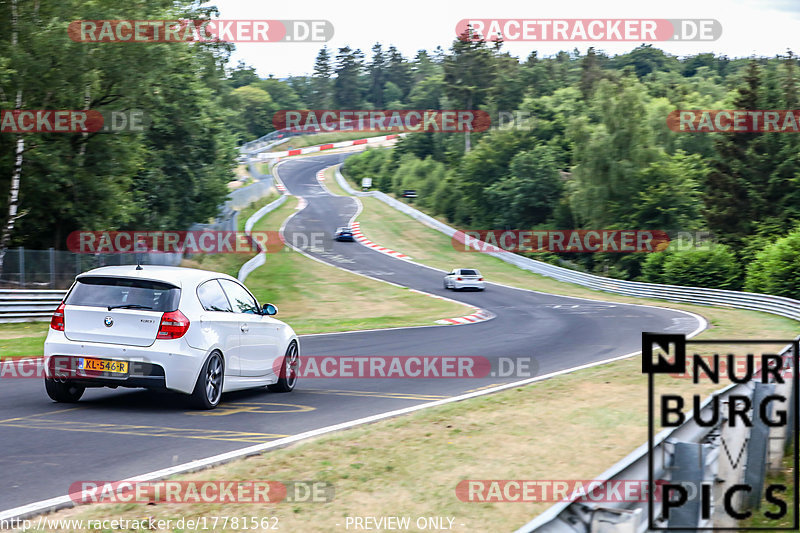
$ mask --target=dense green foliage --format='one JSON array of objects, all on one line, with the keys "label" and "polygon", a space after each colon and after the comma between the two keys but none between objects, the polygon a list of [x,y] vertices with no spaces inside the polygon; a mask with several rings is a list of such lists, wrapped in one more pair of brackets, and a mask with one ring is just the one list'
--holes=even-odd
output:
[{"label": "dense green foliage", "polygon": [[[457,43],[440,64],[443,77],[439,107],[462,105],[469,97],[494,118],[516,116],[512,125],[472,134],[468,151],[461,134],[431,133],[409,135],[392,151],[373,151],[347,159],[344,172],[355,180],[370,176],[381,190],[396,193],[405,188],[418,188],[417,204],[461,227],[477,229],[659,229],[672,235],[710,231],[720,246],[675,251],[665,254],[568,254],[561,257],[585,269],[623,278],[724,288],[742,288],[746,264],[765,245],[775,240],[800,220],[798,209],[800,145],[796,134],[760,133],[735,134],[683,133],[668,129],[666,116],[675,109],[793,109],[797,103],[797,59],[791,55],[769,59],[731,60],[709,54],[679,59],[646,45],[622,56],[609,57],[590,49],[586,55],[561,53],[552,58],[540,58],[534,53],[523,63],[513,61],[497,47],[482,45],[465,48]],[[480,79],[481,91],[471,95],[449,90],[448,64],[479,71],[462,79]]]},{"label": "dense green foliage", "polygon": [[789,234],[766,246],[762,251],[757,254],[755,261],[750,264],[747,269],[747,279],[745,288],[749,291],[797,298],[800,293],[800,244],[800,230],[796,229]]},{"label": "dense green foliage", "polygon": [[[144,131],[118,134],[27,134],[25,140],[20,207],[24,215],[16,222],[12,245],[63,247],[66,235],[74,229],[181,228],[212,217],[225,196],[236,154],[235,146],[275,130],[272,119],[276,111],[294,109],[479,109],[490,113],[494,127],[482,133],[416,133],[403,138],[394,150],[369,150],[346,161],[345,172],[354,181],[370,176],[378,189],[397,194],[404,189],[417,189],[416,205],[467,229],[656,229],[674,233],[711,232],[719,245],[655,254],[573,254],[560,257],[583,269],[630,279],[770,291],[799,296],[794,288],[795,270],[784,267],[788,252],[774,243],[800,222],[800,135],[771,133],[719,134],[674,132],[666,126],[667,114],[677,109],[794,109],[798,103],[797,59],[790,53],[772,58],[731,59],[708,53],[679,59],[647,44],[615,57],[590,48],[541,57],[534,50],[523,61],[506,53],[500,43],[454,41],[449,50],[418,51],[413,58],[404,57],[396,47],[376,43],[367,54],[351,47],[319,50],[311,76],[261,79],[249,65],[227,66],[232,44],[157,44],[132,46],[76,43],[67,38],[66,26],[75,19],[165,19],[214,17],[215,10],[192,0],[124,3],[118,0],[65,2],[18,2],[18,44],[7,31],[0,34],[0,107],[13,110],[18,92],[24,109],[145,109],[150,123]],[[5,198],[13,171],[15,134],[0,134],[0,208],[5,219]],[[9,2],[0,5],[0,26],[12,28]]]},{"label": "dense green foliage", "polygon": [[[20,209],[24,215],[16,221],[11,245],[65,248],[66,237],[72,230],[186,228],[189,224],[214,216],[225,197],[235,162],[235,140],[226,125],[230,112],[221,101],[238,97],[225,79],[224,67],[230,52],[229,45],[124,44],[80,43],[71,41],[66,30],[70,21],[84,19],[151,19],[210,18],[214,10],[196,7],[193,3],[161,0],[133,4],[119,0],[87,1],[64,0],[59,2],[17,2],[16,32],[12,32],[12,6],[6,1],[0,7],[0,109],[15,109],[18,93],[22,109],[90,109],[102,111],[143,110],[147,125],[140,131],[120,133],[26,133],[21,176]],[[0,138],[0,222],[5,223],[9,185],[13,171],[17,134],[3,133]]]}]

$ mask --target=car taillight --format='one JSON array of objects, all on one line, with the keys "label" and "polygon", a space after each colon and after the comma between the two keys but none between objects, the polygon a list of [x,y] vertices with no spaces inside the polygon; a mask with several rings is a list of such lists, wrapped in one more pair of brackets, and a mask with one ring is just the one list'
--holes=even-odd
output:
[{"label": "car taillight", "polygon": [[481,277],[480,276],[479,281],[484,281],[484,279],[485,278]]},{"label": "car taillight", "polygon": [[62,302],[55,311],[52,316],[50,324],[50,328],[59,331],[64,331],[65,327],[64,324],[64,318],[65,304]]},{"label": "car taillight", "polygon": [[181,337],[185,334],[189,327],[190,323],[187,317],[178,310],[170,312],[165,312],[162,317],[157,335],[157,339],[176,339]]},{"label": "car taillight", "polygon": [[462,278],[460,277],[455,278],[458,280],[456,281],[462,281]]}]

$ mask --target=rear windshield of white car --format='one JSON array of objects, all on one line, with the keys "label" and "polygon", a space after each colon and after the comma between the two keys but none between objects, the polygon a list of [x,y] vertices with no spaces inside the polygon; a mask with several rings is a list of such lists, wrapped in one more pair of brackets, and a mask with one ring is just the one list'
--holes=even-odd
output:
[{"label": "rear windshield of white car", "polygon": [[170,284],[154,281],[128,278],[93,276],[88,276],[80,278],[65,300],[66,305],[78,305],[82,306],[122,308],[168,312],[177,310],[180,296],[180,289]]},{"label": "rear windshield of white car", "polygon": [[471,275],[479,275],[479,273],[475,270],[465,269],[463,269],[460,271],[462,275],[470,276]]}]

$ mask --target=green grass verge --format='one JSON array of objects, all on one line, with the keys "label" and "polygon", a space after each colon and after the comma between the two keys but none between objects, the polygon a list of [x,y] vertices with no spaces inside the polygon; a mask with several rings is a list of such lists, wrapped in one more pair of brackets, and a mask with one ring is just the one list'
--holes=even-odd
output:
[{"label": "green grass verge", "polygon": [[[646,380],[637,357],[548,379],[535,384],[451,404],[325,436],[189,475],[177,479],[242,481],[263,480],[310,480],[334,483],[335,499],[328,503],[256,505],[242,504],[218,504],[96,505],[59,512],[53,518],[95,519],[109,516],[132,518],[145,514],[161,519],[215,515],[277,516],[283,531],[343,531],[346,516],[410,516],[413,521],[422,516],[445,516],[454,518],[454,532],[512,531],[546,509],[553,503],[507,503],[461,502],[454,489],[464,479],[591,480],[647,439]],[[672,380],[673,390],[696,390],[689,380]],[[659,382],[672,379],[658,375]]]},{"label": "green grass verge", "polygon": [[789,449],[783,461],[781,471],[768,473],[764,486],[777,485],[782,485],[786,487],[786,492],[776,492],[775,496],[787,503],[787,514],[779,519],[768,518],[765,513],[779,514],[780,510],[777,505],[762,501],[760,509],[751,509],[752,515],[746,520],[740,522],[739,526],[766,530],[778,528],[792,528],[794,521],[794,512],[792,503],[797,489],[794,485],[794,449]]}]

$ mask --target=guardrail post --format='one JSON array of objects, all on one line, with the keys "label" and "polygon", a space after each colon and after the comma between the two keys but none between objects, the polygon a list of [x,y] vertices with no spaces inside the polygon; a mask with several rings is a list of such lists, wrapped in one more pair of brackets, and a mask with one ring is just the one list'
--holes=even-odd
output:
[{"label": "guardrail post", "polygon": [[[753,411],[752,420],[753,426],[750,433],[750,439],[747,450],[747,464],[745,472],[745,482],[751,489],[747,497],[748,507],[760,509],[761,499],[766,472],[767,451],[769,438],[769,428],[760,415],[760,406],[765,397],[772,393],[775,384],[756,382],[753,397]],[[763,414],[768,418],[771,416],[771,404],[768,404],[767,412]]]},{"label": "guardrail post", "polygon": [[784,354],[784,363],[786,372],[784,372],[784,379],[790,384],[789,405],[787,416],[786,433],[784,446],[787,450],[793,445],[797,446],[794,440],[794,436],[797,429],[795,426],[795,402],[796,395],[800,392],[794,388],[794,372],[799,371],[794,366],[794,357],[793,348],[790,348],[787,354]]},{"label": "guardrail post", "polygon": [[24,253],[24,247],[20,246],[18,249],[19,258],[18,256],[19,271],[20,287],[23,287],[25,284],[25,274],[24,270],[25,266]]},{"label": "guardrail post", "polygon": [[[697,528],[700,520],[701,494],[700,488],[703,481],[706,459],[706,450],[702,443],[676,442],[673,457],[673,463],[670,469],[672,471],[670,482],[676,484],[682,484],[688,492],[688,499],[686,503],[671,511],[668,521],[668,528],[687,528],[692,529]],[[663,494],[662,498],[667,498],[669,494]]]},{"label": "guardrail post", "polygon": [[55,271],[55,249],[52,247],[49,248],[50,282],[50,287],[54,289],[55,287],[55,278],[56,280]]}]

